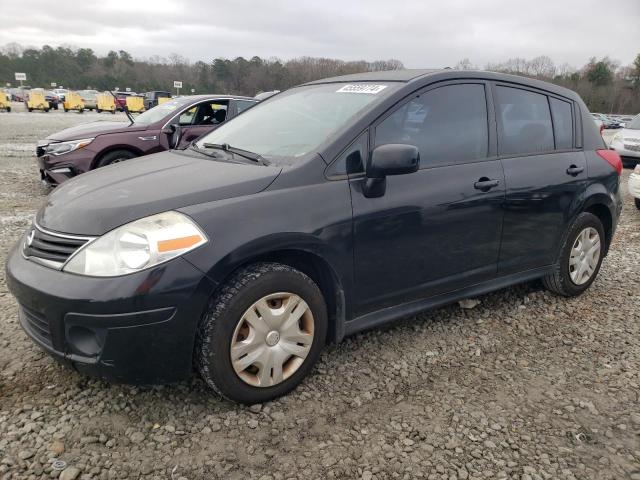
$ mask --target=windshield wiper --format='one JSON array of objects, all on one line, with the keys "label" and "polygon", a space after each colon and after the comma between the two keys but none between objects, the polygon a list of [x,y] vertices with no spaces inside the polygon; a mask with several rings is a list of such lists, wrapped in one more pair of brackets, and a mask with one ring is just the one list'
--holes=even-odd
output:
[{"label": "windshield wiper", "polygon": [[218,155],[210,153],[205,150],[198,147],[195,140],[191,142],[188,148],[196,152],[201,154],[212,158],[220,159],[223,158]]},{"label": "windshield wiper", "polygon": [[234,147],[226,143],[221,144],[209,143],[206,142],[202,144],[205,148],[209,148],[216,149],[232,153],[253,161],[264,166],[270,165],[270,162],[260,155],[260,154],[246,150]]}]

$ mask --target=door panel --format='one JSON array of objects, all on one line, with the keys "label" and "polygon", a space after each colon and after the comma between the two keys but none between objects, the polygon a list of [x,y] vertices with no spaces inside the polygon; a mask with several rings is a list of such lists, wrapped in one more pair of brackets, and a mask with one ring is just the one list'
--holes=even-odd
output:
[{"label": "door panel", "polygon": [[[356,297],[359,301],[358,315],[384,307],[447,291],[490,278],[496,274],[503,214],[504,186],[503,171],[499,160],[423,169],[415,173],[387,178],[387,191],[381,198],[366,198],[362,193],[363,179],[351,180],[354,220]],[[499,180],[499,185],[486,192],[476,189],[473,184],[484,177]]]},{"label": "door panel", "polygon": [[493,90],[495,100],[499,150],[505,156],[502,160],[506,183],[506,194],[503,236],[498,268],[500,274],[507,274],[552,264],[555,260],[561,238],[580,201],[580,192],[585,188],[587,177],[586,160],[583,151],[571,151],[575,145],[572,106],[570,102],[548,96],[545,92],[505,85],[495,84]]},{"label": "door panel", "polygon": [[[503,235],[499,264],[499,271],[506,274],[550,264],[554,262],[562,235],[566,229],[580,199],[580,193],[585,188],[587,177],[586,162],[583,152],[560,152],[554,153],[503,159],[506,183],[506,196]],[[566,171],[575,166],[578,170],[582,168],[582,172],[572,175]]]},{"label": "door panel", "polygon": [[502,165],[495,157],[495,140],[491,104],[486,97],[486,86],[484,82],[462,80],[428,87],[402,103],[375,125],[374,146],[395,143],[414,145],[419,150],[421,170],[411,174],[387,177],[387,187],[383,197],[367,199],[362,192],[364,178],[351,179],[354,219],[354,244],[357,314],[361,315],[379,309],[449,291],[493,277],[496,273],[500,244],[505,186]]}]

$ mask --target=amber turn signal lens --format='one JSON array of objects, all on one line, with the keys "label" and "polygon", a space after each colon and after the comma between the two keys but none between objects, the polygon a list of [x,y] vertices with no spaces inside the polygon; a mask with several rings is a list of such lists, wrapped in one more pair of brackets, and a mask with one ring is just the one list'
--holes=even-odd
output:
[{"label": "amber turn signal lens", "polygon": [[159,252],[165,252],[179,250],[189,248],[195,245],[203,240],[201,236],[197,235],[193,235],[189,236],[166,240],[162,240],[157,243]]}]

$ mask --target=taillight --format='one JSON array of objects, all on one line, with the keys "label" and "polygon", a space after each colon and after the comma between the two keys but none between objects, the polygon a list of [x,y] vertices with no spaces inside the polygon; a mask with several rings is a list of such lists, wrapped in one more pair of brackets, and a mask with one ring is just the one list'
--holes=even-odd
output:
[{"label": "taillight", "polygon": [[621,158],[619,154],[614,150],[610,150],[600,149],[595,152],[602,158],[608,162],[616,171],[620,175],[621,175],[623,167]]}]

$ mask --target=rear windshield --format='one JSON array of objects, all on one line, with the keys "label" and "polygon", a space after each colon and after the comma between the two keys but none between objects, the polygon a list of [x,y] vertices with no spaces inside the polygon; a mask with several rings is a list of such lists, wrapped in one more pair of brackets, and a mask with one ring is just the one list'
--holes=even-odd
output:
[{"label": "rear windshield", "polygon": [[326,140],[347,125],[367,108],[379,102],[397,89],[397,84],[380,82],[371,83],[356,82],[310,85],[291,89],[253,107],[199,140],[197,146],[204,149],[204,143],[227,144],[233,147],[257,153],[268,159],[285,158],[289,161],[312,152]]}]

